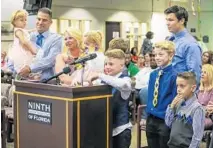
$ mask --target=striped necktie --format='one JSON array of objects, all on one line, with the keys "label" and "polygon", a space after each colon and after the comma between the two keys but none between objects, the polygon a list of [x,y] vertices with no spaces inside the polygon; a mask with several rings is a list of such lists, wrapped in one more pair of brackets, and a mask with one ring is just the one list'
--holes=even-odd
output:
[{"label": "striped necktie", "polygon": [[37,35],[37,37],[36,44],[41,47],[42,47],[42,41],[44,37],[42,34],[41,34]]},{"label": "striped necktie", "polygon": [[158,73],[158,75],[156,79],[154,89],[154,93],[153,106],[156,107],[158,102],[158,95],[159,83],[160,77],[163,73],[163,70],[160,70]]}]

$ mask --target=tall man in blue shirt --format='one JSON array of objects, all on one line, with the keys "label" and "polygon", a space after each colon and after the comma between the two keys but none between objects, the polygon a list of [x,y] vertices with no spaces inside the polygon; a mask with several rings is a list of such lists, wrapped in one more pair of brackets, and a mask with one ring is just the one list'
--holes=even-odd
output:
[{"label": "tall man in blue shirt", "polygon": [[200,80],[202,62],[201,61],[202,51],[197,42],[193,37],[186,29],[187,24],[188,20],[188,13],[185,8],[178,6],[173,6],[168,8],[164,11],[166,18],[168,29],[173,35],[171,36],[169,40],[173,41],[175,43],[176,49],[172,64],[174,68],[178,73],[187,71],[191,71],[195,73],[197,82],[198,84]]},{"label": "tall man in blue shirt", "polygon": [[31,33],[31,41],[41,47],[38,51],[36,57],[35,61],[31,65],[27,65],[23,68],[21,70],[19,73],[22,76],[26,76],[30,74],[31,73],[41,72],[41,80],[46,79],[54,75],[54,71],[55,59],[56,55],[60,53],[62,48],[62,38],[58,34],[49,32],[49,28],[52,23],[52,12],[50,9],[46,8],[40,8],[37,15],[36,28],[37,31]]}]

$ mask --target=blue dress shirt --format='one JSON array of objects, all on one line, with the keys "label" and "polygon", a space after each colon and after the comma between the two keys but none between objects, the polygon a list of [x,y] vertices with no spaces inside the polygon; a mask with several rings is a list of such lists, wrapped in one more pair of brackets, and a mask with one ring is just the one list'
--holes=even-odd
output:
[{"label": "blue dress shirt", "polygon": [[[164,120],[167,107],[173,100],[175,97],[177,93],[177,89],[176,82],[177,74],[172,65],[171,64],[166,67],[162,68],[159,68],[153,71],[150,75],[148,87],[148,93],[147,106],[146,110],[148,115],[151,114],[155,116]],[[158,103],[156,107],[153,106],[154,92],[155,82],[158,75],[159,70],[163,70],[163,74],[161,76],[159,80],[158,95]]]},{"label": "blue dress shirt", "polygon": [[188,71],[192,71],[196,74],[196,78],[198,85],[200,81],[201,72],[202,60],[201,61],[202,53],[202,49],[192,35],[188,33],[188,32],[185,28],[184,30],[175,34],[173,34],[171,38],[175,44],[176,48],[175,54],[172,63],[174,68],[178,73]]},{"label": "blue dress shirt", "polygon": [[[54,75],[54,73],[55,59],[58,54],[61,53],[62,47],[62,37],[55,33],[52,33],[48,31],[45,32],[41,34],[45,37],[42,40],[42,44],[38,51],[37,52],[35,61],[30,65],[31,72],[34,73],[42,71],[41,72],[42,76],[41,75],[41,80],[50,78],[50,77]],[[36,44],[38,32],[32,32],[31,35],[31,41],[35,44]]]}]

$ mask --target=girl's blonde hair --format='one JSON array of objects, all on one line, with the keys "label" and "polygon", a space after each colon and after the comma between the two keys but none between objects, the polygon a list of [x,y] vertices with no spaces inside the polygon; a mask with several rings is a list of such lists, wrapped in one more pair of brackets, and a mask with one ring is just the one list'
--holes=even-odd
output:
[{"label": "girl's blonde hair", "polygon": [[[206,72],[208,79],[209,86],[207,87],[207,91],[211,90],[212,88],[213,90],[213,65],[209,64],[204,64],[202,67],[202,71],[206,71]],[[200,90],[203,91],[204,91],[204,85],[202,81],[200,81]]]},{"label": "girl's blonde hair", "polygon": [[[78,29],[70,27],[66,29],[64,34],[67,33],[71,36],[77,41],[78,47],[78,48],[82,50],[83,48],[82,43],[82,39],[83,35],[82,37],[82,32]],[[67,47],[64,47],[64,52],[67,52]]]},{"label": "girl's blonde hair", "polygon": [[91,43],[93,43],[100,49],[102,45],[102,33],[99,31],[93,31],[95,30],[87,32],[84,34],[84,37],[88,38],[86,40]]},{"label": "girl's blonde hair", "polygon": [[11,19],[11,23],[15,28],[15,22],[14,24],[15,20],[17,20],[19,18],[27,17],[28,16],[28,12],[25,10],[18,10],[14,12],[13,11]]}]

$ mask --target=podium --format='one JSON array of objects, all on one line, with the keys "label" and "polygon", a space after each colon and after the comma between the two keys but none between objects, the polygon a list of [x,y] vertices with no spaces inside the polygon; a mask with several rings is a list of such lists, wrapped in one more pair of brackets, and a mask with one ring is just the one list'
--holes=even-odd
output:
[{"label": "podium", "polygon": [[15,148],[112,148],[112,124],[111,87],[106,85],[86,87],[78,87],[74,88],[55,85],[36,83],[21,81],[13,81],[16,88],[14,92],[14,104],[15,144],[14,142]]}]

